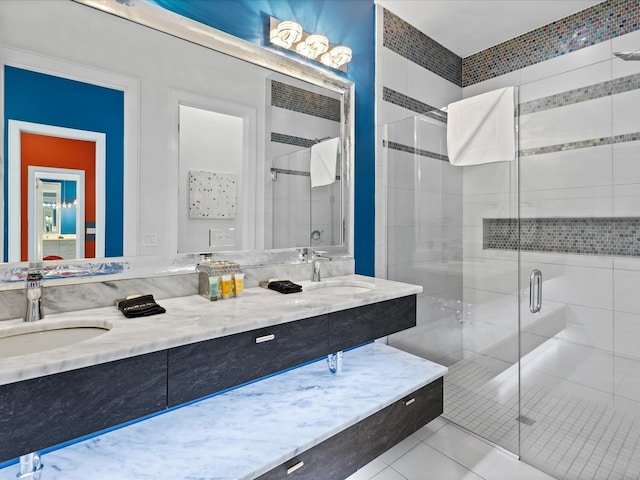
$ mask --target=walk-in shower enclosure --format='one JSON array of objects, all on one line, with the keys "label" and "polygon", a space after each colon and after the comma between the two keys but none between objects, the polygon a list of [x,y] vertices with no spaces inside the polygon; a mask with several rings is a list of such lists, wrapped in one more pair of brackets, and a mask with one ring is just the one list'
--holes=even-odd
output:
[{"label": "walk-in shower enclosure", "polygon": [[[450,166],[446,154],[446,117],[433,113],[385,125],[384,154],[388,278],[423,285],[424,293],[419,296],[417,328],[389,337],[390,344],[450,367],[445,380],[444,417],[502,447],[559,479],[637,479],[640,473],[640,157],[640,62],[626,62],[612,54],[640,46],[640,34],[634,32],[582,51],[509,73],[509,83],[520,88],[517,115],[519,151],[515,161],[463,167]],[[542,274],[542,304],[539,314],[530,312],[530,280],[536,269]],[[465,98],[506,85],[503,78],[462,89]]]}]

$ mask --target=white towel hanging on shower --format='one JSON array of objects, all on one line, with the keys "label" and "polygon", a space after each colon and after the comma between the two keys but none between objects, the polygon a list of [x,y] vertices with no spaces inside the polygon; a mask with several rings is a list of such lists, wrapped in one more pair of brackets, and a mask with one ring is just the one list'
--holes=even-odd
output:
[{"label": "white towel hanging on shower", "polygon": [[338,137],[311,146],[310,161],[310,169],[311,187],[316,187],[330,184],[336,182],[336,166],[338,149],[340,138]]},{"label": "white towel hanging on shower", "polygon": [[447,114],[447,145],[449,161],[453,165],[462,166],[515,160],[515,142],[514,87],[508,87],[465,99],[448,105]]}]

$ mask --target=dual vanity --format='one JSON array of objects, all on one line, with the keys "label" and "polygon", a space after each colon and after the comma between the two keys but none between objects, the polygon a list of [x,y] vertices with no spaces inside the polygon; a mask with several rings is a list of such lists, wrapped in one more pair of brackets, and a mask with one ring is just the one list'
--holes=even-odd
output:
[{"label": "dual vanity", "polygon": [[[30,354],[6,356],[0,363],[0,435],[0,480],[16,479],[18,466],[7,461],[32,451],[42,451],[43,479],[224,479],[343,479],[442,413],[442,379],[446,368],[372,340],[416,326],[416,296],[422,287],[356,275],[344,275],[321,282],[302,282],[303,292],[287,295],[256,287],[246,289],[241,297],[211,302],[197,295],[159,300],[167,314],[131,319],[123,317],[114,306],[50,315],[38,322],[38,329],[69,327],[93,329],[93,338]],[[15,320],[0,322],[0,340],[10,332],[34,327]],[[327,355],[344,350],[342,366],[333,374],[328,367]]]}]

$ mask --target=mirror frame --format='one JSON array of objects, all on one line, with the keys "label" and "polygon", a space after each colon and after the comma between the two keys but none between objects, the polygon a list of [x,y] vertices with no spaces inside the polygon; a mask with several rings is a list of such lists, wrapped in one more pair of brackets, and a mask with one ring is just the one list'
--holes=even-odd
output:
[{"label": "mirror frame", "polygon": [[[342,219],[343,241],[341,245],[319,247],[334,255],[354,257],[354,220],[353,216],[354,198],[354,140],[355,84],[348,80],[319,67],[313,66],[301,60],[297,60],[282,53],[247,41],[188,18],[143,0],[127,0],[122,2],[110,0],[73,0],[73,1],[102,11],[238,59],[312,84],[342,95],[343,100],[341,108],[342,168],[341,174],[342,182],[341,187],[343,203],[342,208]],[[215,254],[237,254],[237,251],[222,252],[216,251]],[[300,245],[292,248],[310,247],[310,245]]]}]

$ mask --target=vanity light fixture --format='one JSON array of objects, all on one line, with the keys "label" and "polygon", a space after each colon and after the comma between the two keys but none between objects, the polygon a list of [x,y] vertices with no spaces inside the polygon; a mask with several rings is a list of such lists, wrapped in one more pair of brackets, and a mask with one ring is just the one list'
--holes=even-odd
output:
[{"label": "vanity light fixture", "polygon": [[270,42],[284,48],[289,49],[296,43],[300,41],[303,33],[301,25],[293,21],[282,21],[273,29],[273,25],[270,31]]},{"label": "vanity light fixture", "polygon": [[326,53],[321,56],[321,62],[326,65],[335,68],[339,68],[344,65],[350,61],[352,57],[352,53],[351,49],[345,46],[336,46]]},{"label": "vanity light fixture", "polygon": [[326,36],[319,34],[314,34],[306,37],[306,39],[296,45],[296,51],[302,55],[312,59],[315,59],[326,52],[329,46],[329,42]]},{"label": "vanity light fixture", "polygon": [[270,41],[273,45],[293,51],[307,58],[318,61],[329,67],[338,69],[346,72],[346,65],[352,58],[352,53],[351,49],[345,46],[332,46],[326,36],[319,34],[309,34],[303,31],[301,26],[296,22],[290,20],[280,21],[272,17],[270,20],[270,31],[269,36]]}]

